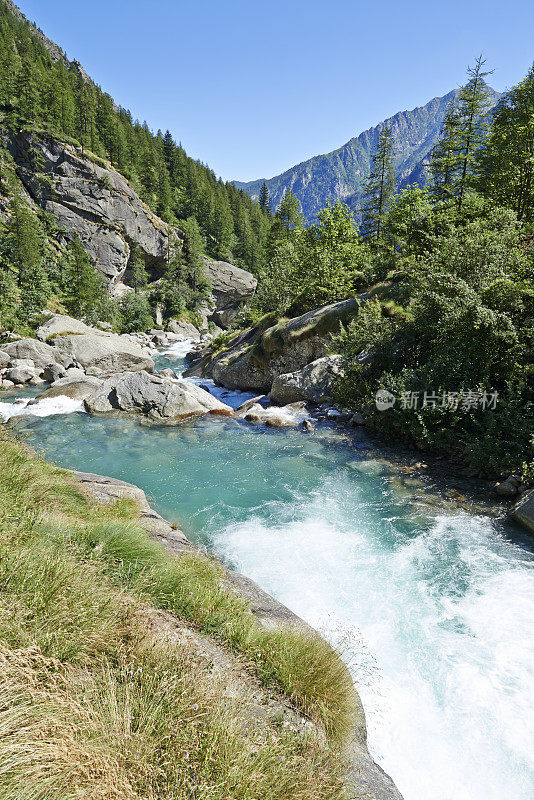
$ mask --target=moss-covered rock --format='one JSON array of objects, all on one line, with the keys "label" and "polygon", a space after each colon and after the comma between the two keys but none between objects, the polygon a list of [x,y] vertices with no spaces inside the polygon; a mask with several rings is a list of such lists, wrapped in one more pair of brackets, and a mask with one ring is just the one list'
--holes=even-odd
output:
[{"label": "moss-covered rock", "polygon": [[343,301],[321,307],[289,320],[284,319],[266,328],[263,323],[238,334],[228,343],[227,347],[216,354],[208,350],[200,354],[191,371],[196,374],[209,375],[217,382],[230,388],[268,393],[275,378],[280,375],[297,371],[329,353],[331,335],[339,331],[342,324],[346,324],[357,315],[361,300],[355,297]]}]

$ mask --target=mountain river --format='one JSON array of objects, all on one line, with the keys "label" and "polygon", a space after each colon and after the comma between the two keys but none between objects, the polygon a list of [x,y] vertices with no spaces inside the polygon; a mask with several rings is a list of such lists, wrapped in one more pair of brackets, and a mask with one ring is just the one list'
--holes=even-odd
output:
[{"label": "mountain river", "polygon": [[[173,427],[141,425],[129,417],[89,417],[77,402],[58,397],[27,408],[28,391],[0,402],[0,416],[33,413],[19,430],[38,450],[62,466],[117,477],[143,487],[159,512],[179,524],[189,538],[216,552],[322,632],[342,649],[351,667],[366,710],[371,751],[376,761],[391,775],[406,800],[533,800],[534,788],[534,540],[480,510],[462,511],[433,486],[398,472],[361,433],[350,434],[320,422],[312,436],[297,429],[276,429],[223,418],[199,419]],[[157,357],[157,366],[183,370],[188,343],[179,343]],[[236,407],[249,395],[211,387],[222,400]]]}]

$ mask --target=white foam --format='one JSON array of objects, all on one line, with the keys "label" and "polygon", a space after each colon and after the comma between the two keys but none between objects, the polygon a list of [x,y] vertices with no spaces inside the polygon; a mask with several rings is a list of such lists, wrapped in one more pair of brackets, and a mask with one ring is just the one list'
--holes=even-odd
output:
[{"label": "white foam", "polygon": [[[438,515],[428,528],[411,536],[393,535],[392,524],[375,512],[367,498],[358,498],[358,486],[339,476],[330,479],[312,498],[296,498],[290,509],[274,502],[269,511],[215,534],[215,546],[244,572],[313,625],[323,629],[333,641],[339,641],[340,630],[349,632],[357,646],[352,669],[367,712],[370,750],[381,765],[392,775],[406,800],[533,800],[534,788],[534,559],[499,536],[487,517]],[[369,669],[369,654],[376,659],[376,669]]]},{"label": "white foam", "polygon": [[179,340],[174,343],[163,350],[158,350],[158,352],[166,356],[173,357],[177,359],[183,359],[192,348],[194,341],[190,339],[186,339],[184,340]]},{"label": "white foam", "polygon": [[45,398],[29,406],[30,399],[25,398],[16,400],[12,403],[0,402],[0,415],[5,423],[13,417],[21,415],[30,415],[40,417],[46,417],[56,415],[68,414],[84,411],[83,402],[66,396],[61,395],[56,397]]},{"label": "white foam", "polygon": [[192,383],[198,386],[204,387],[215,397],[235,409],[239,407],[244,402],[254,397],[254,393],[237,390],[229,389],[225,387],[217,386],[212,379],[195,376],[191,376],[182,379]]},{"label": "white foam", "polygon": [[278,421],[278,420],[284,424],[297,424],[310,416],[305,408],[291,408],[285,407],[269,406],[263,410],[262,417],[268,420]]}]

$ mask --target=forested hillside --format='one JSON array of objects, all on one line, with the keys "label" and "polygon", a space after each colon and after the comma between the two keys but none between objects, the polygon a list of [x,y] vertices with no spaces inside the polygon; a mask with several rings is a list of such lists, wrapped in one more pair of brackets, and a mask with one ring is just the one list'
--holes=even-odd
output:
[{"label": "forested hillside", "polygon": [[[152,327],[161,310],[166,318],[194,314],[210,293],[202,262],[203,254],[256,271],[263,266],[272,217],[245,193],[217,178],[209,168],[189,157],[168,131],[154,133],[94,84],[78,61],[69,61],[62,49],[26,20],[10,0],[0,0],[0,324],[3,328],[28,329],[28,321],[44,307],[107,322],[122,330]],[[124,278],[135,292],[114,300],[108,291]]]},{"label": "forested hillside", "polygon": [[100,159],[106,159],[129,180],[140,196],[161,219],[172,224],[194,217],[205,240],[205,251],[215,258],[230,259],[254,269],[262,263],[264,245],[269,225],[259,206],[231,184],[221,182],[208,167],[189,157],[169,132],[153,134],[146,124],[133,119],[129,111],[117,106],[113,99],[92,82],[78,62],[69,62],[61,49],[29,25],[9,0],[0,0],[0,124],[3,129],[30,129],[76,143]]},{"label": "forested hillside", "polygon": [[[370,171],[373,151],[376,147],[380,133],[386,128],[391,129],[394,145],[394,169],[398,188],[402,189],[411,184],[426,185],[428,178],[423,166],[438,138],[441,125],[448,106],[457,94],[455,90],[442,97],[434,98],[423,106],[409,111],[400,112],[349,140],[346,144],[330,153],[316,156],[291,168],[280,175],[266,180],[262,179],[244,183],[236,181],[236,186],[245,190],[254,198],[259,199],[261,187],[265,183],[270,195],[271,207],[275,211],[287,189],[291,189],[300,202],[305,221],[316,222],[320,211],[328,202],[342,201],[352,209],[359,220],[363,184]],[[496,100],[499,95],[491,89],[490,96]]]}]

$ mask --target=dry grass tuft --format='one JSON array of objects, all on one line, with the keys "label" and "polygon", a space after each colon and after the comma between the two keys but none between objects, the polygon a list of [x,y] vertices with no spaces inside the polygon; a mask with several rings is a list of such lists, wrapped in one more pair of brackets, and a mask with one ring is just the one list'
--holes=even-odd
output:
[{"label": "dry grass tuft", "polygon": [[[219,566],[202,556],[173,559],[138,527],[135,506],[125,501],[102,508],[94,505],[63,471],[43,461],[8,434],[0,430],[0,800],[229,800],[342,800],[344,765],[333,744],[349,734],[355,690],[339,657],[322,639],[304,636],[296,631],[264,632],[244,604],[223,588]],[[140,622],[147,602],[180,617],[194,628],[228,645],[267,686],[275,687],[312,718],[322,723],[332,743],[326,746],[318,735],[284,730],[267,719],[261,729],[250,725],[251,712],[194,660],[186,645],[161,646]]]}]

